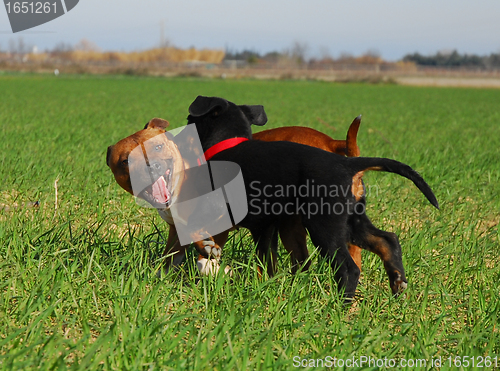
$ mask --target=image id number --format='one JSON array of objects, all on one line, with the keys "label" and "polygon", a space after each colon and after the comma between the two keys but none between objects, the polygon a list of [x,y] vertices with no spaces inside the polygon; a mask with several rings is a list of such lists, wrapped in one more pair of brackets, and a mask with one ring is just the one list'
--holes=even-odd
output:
[{"label": "image id number", "polygon": [[56,9],[57,2],[52,3],[48,2],[29,2],[25,1],[23,2],[16,2],[10,3],[12,2],[5,3],[6,8],[8,13],[13,13],[18,14],[20,13],[25,14],[29,13],[34,14],[41,14],[56,13],[57,7]]},{"label": "image id number", "polygon": [[447,359],[449,367],[453,366],[457,367],[470,368],[468,367],[477,368],[481,368],[486,367],[484,368],[490,369],[491,367],[496,368],[499,366],[499,360],[500,360],[498,356],[493,357],[489,356],[484,357],[480,356],[475,357],[471,356],[457,356],[455,357],[448,357]]}]

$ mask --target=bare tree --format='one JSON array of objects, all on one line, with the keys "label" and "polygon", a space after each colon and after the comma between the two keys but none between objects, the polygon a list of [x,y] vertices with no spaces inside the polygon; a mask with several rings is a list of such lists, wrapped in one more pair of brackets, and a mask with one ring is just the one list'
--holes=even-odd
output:
[{"label": "bare tree", "polygon": [[17,53],[17,49],[16,45],[15,40],[11,39],[9,39],[9,51],[11,54],[15,54]]},{"label": "bare tree", "polygon": [[292,45],[289,49],[285,49],[281,54],[281,57],[279,63],[286,65],[303,65],[306,61],[306,55],[309,48],[308,44],[297,41],[294,41]]},{"label": "bare tree", "polygon": [[333,59],[327,46],[321,46],[319,50],[320,60],[331,60]]},{"label": "bare tree", "polygon": [[340,55],[338,59],[339,62],[342,63],[353,63],[355,58],[354,57],[351,53],[343,51]]},{"label": "bare tree", "polygon": [[56,44],[52,50],[53,53],[60,53],[73,51],[74,49],[72,45],[68,43],[62,42],[60,42]]},{"label": "bare tree", "polygon": [[362,55],[369,57],[371,57],[375,59],[381,58],[381,53],[376,49],[373,48],[368,50]]},{"label": "bare tree", "polygon": [[358,63],[367,64],[378,64],[382,62],[382,59],[379,51],[375,49],[370,49],[362,55],[356,59]]},{"label": "bare tree", "polygon": [[75,45],[74,49],[76,50],[83,51],[87,51],[100,52],[101,50],[95,43],[90,41],[86,39],[82,39]]},{"label": "bare tree", "polygon": [[14,39],[10,39],[9,42],[9,51],[13,54],[21,54],[21,55],[29,53],[32,48],[31,46],[27,45],[24,41],[22,37],[18,37],[17,41]]},{"label": "bare tree", "polygon": [[309,50],[309,47],[307,43],[303,42],[295,41],[292,46],[291,51],[291,56],[296,63],[300,65],[304,64],[306,61],[306,57]]},{"label": "bare tree", "polygon": [[171,41],[167,38],[165,36],[165,24],[164,20],[161,20],[160,23],[160,40],[159,47],[162,48],[167,48],[171,46]]}]

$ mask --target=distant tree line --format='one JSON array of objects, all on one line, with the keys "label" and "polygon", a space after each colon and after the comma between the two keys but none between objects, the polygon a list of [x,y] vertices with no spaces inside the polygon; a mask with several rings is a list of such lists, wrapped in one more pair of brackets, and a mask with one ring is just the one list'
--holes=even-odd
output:
[{"label": "distant tree line", "polygon": [[439,52],[433,55],[425,56],[419,53],[409,54],[403,57],[403,61],[408,62],[412,62],[418,65],[424,66],[447,67],[475,67],[483,69],[500,68],[500,54],[495,54],[493,53],[488,56],[482,56],[470,54],[461,54],[454,50],[450,52]]},{"label": "distant tree line", "polygon": [[[125,52],[102,51],[96,44],[86,39],[83,39],[75,45],[62,42],[56,44],[53,49],[40,52],[37,47],[26,44],[20,36],[17,40],[10,40],[7,58],[11,58],[15,60],[46,62],[53,60],[63,60],[75,62],[119,62],[140,63],[163,62],[181,63],[188,62],[193,64],[202,63],[218,64],[222,62],[225,54],[223,50],[210,50],[206,49],[198,50],[194,48],[186,49],[181,49],[170,46],[154,48],[141,51]],[[163,45],[168,45],[165,41]]]},{"label": "distant tree line", "polygon": [[280,52],[274,51],[263,54],[261,54],[256,51],[247,49],[242,51],[238,51],[230,49],[226,49],[225,54],[225,60],[230,60],[243,61],[250,64],[254,64],[263,62],[272,63],[294,63],[300,65],[307,63],[307,53],[310,47],[305,43],[295,41],[291,46],[291,47]]},{"label": "distant tree line", "polygon": [[[30,60],[40,60],[50,58],[77,60],[110,60],[144,62],[159,61],[200,61],[210,63],[221,63],[223,60],[230,63],[255,65],[256,64],[274,64],[288,66],[308,66],[314,68],[319,68],[335,65],[349,65],[353,64],[368,65],[377,65],[394,64],[416,66],[429,66],[441,68],[454,67],[474,68],[487,70],[500,68],[500,53],[493,53],[489,55],[461,54],[456,50],[438,52],[433,55],[423,55],[419,53],[407,54],[398,62],[386,62],[376,50],[370,50],[359,56],[355,56],[345,53],[336,58],[332,57],[326,49],[322,51],[320,57],[309,57],[309,44],[296,41],[291,44],[289,48],[279,51],[274,51],[262,54],[254,50],[247,49],[240,51],[234,49],[218,50],[197,50],[193,48],[183,50],[170,45],[137,52],[109,52],[100,50],[95,44],[85,39],[74,45],[62,42],[55,45],[51,50],[39,51],[37,47],[29,44],[20,37],[16,39],[10,39],[8,45],[8,53],[13,56],[19,58],[29,55]],[[0,54],[4,54],[2,49],[0,44]]]},{"label": "distant tree line", "polygon": [[244,62],[250,64],[266,63],[291,64],[301,66],[308,65],[314,67],[314,66],[340,64],[378,64],[389,63],[384,61],[376,50],[369,50],[360,56],[354,56],[350,54],[344,53],[337,58],[333,58],[326,50],[322,50],[321,57],[309,57],[308,53],[310,49],[307,43],[302,43],[296,41],[288,48],[281,51],[274,51],[263,54],[253,50],[247,49],[240,51],[232,49],[226,49],[224,61],[235,61]]},{"label": "distant tree line", "polygon": [[[307,44],[302,44],[295,42],[291,48],[280,52],[276,51],[264,54],[261,54],[253,50],[234,51],[236,50],[226,49],[224,60],[230,60],[243,61],[250,64],[262,63],[263,62],[273,63],[286,61],[293,62],[297,64],[307,64],[311,66],[333,64],[379,64],[390,63],[383,60],[378,52],[374,50],[370,50],[360,56],[354,56],[347,54],[342,54],[339,58],[334,58],[325,53],[321,58],[307,58],[307,54],[308,48]],[[423,55],[419,53],[408,54],[402,58],[401,62],[409,63],[421,66],[476,68],[485,69],[500,68],[500,53],[483,56],[472,54],[461,54],[454,50],[447,52],[438,52],[433,55]]]}]

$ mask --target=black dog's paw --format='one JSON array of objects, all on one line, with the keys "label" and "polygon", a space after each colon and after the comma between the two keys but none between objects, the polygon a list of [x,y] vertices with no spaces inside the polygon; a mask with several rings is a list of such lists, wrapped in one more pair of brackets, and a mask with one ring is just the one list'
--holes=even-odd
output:
[{"label": "black dog's paw", "polygon": [[208,255],[209,258],[213,256],[216,260],[220,259],[221,253],[221,248],[213,241],[209,239],[205,240],[199,242],[204,246],[204,249]]},{"label": "black dog's paw", "polygon": [[399,272],[395,272],[396,274],[395,278],[391,285],[391,289],[394,296],[399,296],[402,292],[406,290],[407,286],[407,281]]}]

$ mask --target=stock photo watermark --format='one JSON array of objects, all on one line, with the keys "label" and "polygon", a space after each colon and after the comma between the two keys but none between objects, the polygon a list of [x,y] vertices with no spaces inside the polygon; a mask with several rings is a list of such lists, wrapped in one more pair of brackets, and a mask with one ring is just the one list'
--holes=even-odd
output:
[{"label": "stock photo watermark", "polygon": [[[358,202],[348,197],[351,193],[358,200],[371,194],[379,195],[379,187],[375,185],[366,187],[362,186],[355,187],[352,185],[333,185],[316,184],[314,179],[307,179],[304,184],[299,186],[293,185],[264,185],[257,181],[250,182],[250,208],[249,213],[253,215],[293,215],[300,214],[308,217],[316,215],[361,215],[365,213],[366,207],[363,202]],[[331,202],[338,198],[344,201]]]},{"label": "stock photo watermark", "polygon": [[13,33],[23,31],[51,21],[63,15],[73,9],[78,4],[79,0],[61,0],[39,1],[35,0],[23,1],[4,0],[5,7]]},{"label": "stock photo watermark", "polygon": [[423,358],[400,358],[398,359],[385,357],[381,358],[369,356],[354,356],[347,358],[340,358],[333,356],[327,356],[323,358],[303,358],[295,355],[292,359],[294,368],[325,368],[338,367],[346,369],[354,368],[356,369],[360,368],[397,369],[404,368],[421,369],[425,370],[430,369],[440,369],[441,367],[462,369],[475,368],[488,369],[500,367],[500,357],[496,356],[462,356],[434,357],[429,359]]}]

